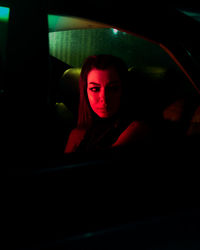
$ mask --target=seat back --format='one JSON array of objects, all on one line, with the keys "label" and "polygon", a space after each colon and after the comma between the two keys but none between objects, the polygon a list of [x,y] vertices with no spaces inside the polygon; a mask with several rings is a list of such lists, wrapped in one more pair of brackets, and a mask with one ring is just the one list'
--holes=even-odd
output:
[{"label": "seat back", "polygon": [[67,69],[62,76],[59,85],[59,89],[60,95],[61,95],[63,100],[62,101],[71,112],[75,115],[77,115],[78,111],[79,97],[79,80],[80,76],[81,68],[69,68],[71,69]]}]

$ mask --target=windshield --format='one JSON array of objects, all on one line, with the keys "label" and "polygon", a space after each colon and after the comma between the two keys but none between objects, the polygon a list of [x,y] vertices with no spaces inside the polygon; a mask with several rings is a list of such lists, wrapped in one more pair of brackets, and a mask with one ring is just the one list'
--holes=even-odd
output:
[{"label": "windshield", "polygon": [[132,35],[114,28],[91,28],[89,29],[78,29],[61,31],[53,32],[49,32],[49,40],[50,54],[55,57],[73,67],[81,67],[84,59],[90,55],[97,54],[110,54],[110,53],[123,59],[129,67],[135,66],[140,68],[141,67],[153,66],[156,67],[174,67],[175,65],[171,59],[160,47],[141,38]]}]

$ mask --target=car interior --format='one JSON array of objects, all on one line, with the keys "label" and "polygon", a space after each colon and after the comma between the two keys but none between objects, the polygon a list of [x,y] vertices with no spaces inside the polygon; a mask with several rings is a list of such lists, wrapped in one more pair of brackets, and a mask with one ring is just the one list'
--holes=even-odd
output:
[{"label": "car interior", "polygon": [[[2,171],[8,169],[8,177],[3,182],[2,216],[3,226],[5,245],[10,249],[190,249],[200,249],[199,232],[199,206],[198,202],[199,188],[198,162],[199,158],[200,113],[199,90],[194,83],[193,75],[188,73],[181,61],[179,46],[174,46],[178,51],[175,55],[164,46],[159,39],[151,39],[156,32],[166,30],[164,37],[169,43],[177,39],[171,37],[167,38],[169,28],[175,18],[172,14],[161,29],[156,25],[146,30],[147,38],[143,28],[149,25],[142,22],[140,12],[134,9],[135,17],[135,34],[130,27],[132,23],[127,22],[126,18],[115,23],[118,13],[113,10],[113,3],[109,5],[111,9],[104,15],[104,8],[97,3],[92,5],[102,12],[98,17],[89,10],[90,18],[80,9],[88,2],[80,3],[79,8],[62,1],[48,1],[22,0],[22,5],[17,1],[8,0],[13,4],[0,6],[0,35],[0,54],[0,69],[6,81],[0,81],[0,94],[3,111],[1,140],[6,153],[1,153]],[[79,101],[79,80],[82,64],[86,57],[95,54],[112,54],[124,60],[127,65],[129,78],[129,92],[127,98],[138,118],[152,124],[153,138],[151,144],[142,144],[85,154],[76,153],[64,154],[64,149],[71,130],[76,127]],[[153,20],[153,14],[146,8],[142,8],[142,15],[148,14]],[[157,14],[159,19],[164,14],[160,10]],[[188,28],[181,23],[180,29]],[[44,8],[46,1],[50,7]],[[196,61],[193,65],[199,66]]]},{"label": "car interior", "polygon": [[[177,141],[184,138],[192,138],[192,135],[198,135],[198,125],[192,121],[198,120],[199,97],[195,89],[187,78],[170,57],[160,46],[144,39],[113,28],[105,24],[96,23],[92,21],[73,17],[49,15],[49,38],[51,70],[54,89],[54,97],[56,120],[58,118],[59,130],[60,141],[57,143],[62,151],[65,145],[71,129],[76,126],[79,100],[79,90],[78,83],[81,70],[81,66],[85,58],[89,55],[101,53],[111,53],[115,55],[123,57],[128,65],[130,96],[127,97],[133,105],[133,109],[138,113],[139,118],[151,122],[154,127],[154,140],[157,144],[158,137],[161,143],[169,143],[172,139]],[[89,45],[81,46],[87,37]],[[112,43],[112,49],[108,48]],[[129,48],[124,51],[124,47]]]},{"label": "car interior", "polygon": [[[81,67],[84,60],[87,56],[94,54],[112,54],[117,56],[124,60],[128,67],[130,80],[129,81],[130,95],[128,98],[136,111],[140,119],[146,120],[151,123],[155,133],[155,143],[157,143],[157,139],[170,141],[169,137],[175,140],[186,138],[190,140],[191,138],[198,141],[199,131],[199,93],[184,70],[174,60],[173,56],[165,51],[161,44],[112,25],[80,17],[69,15],[63,15],[48,13],[49,67],[50,90],[48,98],[52,106],[50,113],[52,114],[50,120],[54,123],[52,133],[52,151],[58,158],[63,155],[63,150],[66,144],[70,131],[76,126],[79,101],[79,95],[78,84]],[[8,27],[8,20],[10,8],[5,7],[1,7],[0,29],[5,35],[1,37],[1,57],[2,65],[5,64],[5,50]],[[1,95],[5,96],[4,85],[1,88]],[[38,91],[36,87],[34,91]]]}]

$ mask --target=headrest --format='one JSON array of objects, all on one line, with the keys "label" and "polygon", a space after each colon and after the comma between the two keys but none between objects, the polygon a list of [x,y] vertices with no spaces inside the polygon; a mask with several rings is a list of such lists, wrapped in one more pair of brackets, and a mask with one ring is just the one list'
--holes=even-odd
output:
[{"label": "headrest", "polygon": [[60,80],[60,85],[59,87],[60,93],[63,99],[64,104],[73,112],[77,112],[78,108],[79,98],[79,81],[81,70],[81,68],[70,68],[65,71]]},{"label": "headrest", "polygon": [[68,90],[68,89],[72,91],[72,93],[79,91],[79,81],[81,70],[81,68],[70,68],[68,69],[67,69],[64,73],[61,78],[61,82],[60,83],[63,88]]}]

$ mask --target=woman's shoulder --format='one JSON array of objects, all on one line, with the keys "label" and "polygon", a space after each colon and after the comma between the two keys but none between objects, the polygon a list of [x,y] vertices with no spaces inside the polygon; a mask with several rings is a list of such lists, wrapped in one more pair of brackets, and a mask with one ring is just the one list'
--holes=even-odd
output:
[{"label": "woman's shoulder", "polygon": [[134,134],[135,137],[136,135],[136,134],[140,136],[142,135],[140,134],[145,134],[145,132],[149,131],[150,128],[149,127],[146,122],[138,120],[134,120],[133,122],[132,120],[124,130],[123,133],[129,135]]},{"label": "woman's shoulder", "polygon": [[77,137],[78,137],[85,134],[86,133],[86,129],[76,128],[72,129],[72,130],[70,134],[70,136]]},{"label": "woman's shoulder", "polygon": [[139,142],[147,139],[147,138],[150,134],[150,128],[146,123],[142,121],[134,120],[135,121],[131,121],[128,125],[122,132],[115,143],[114,142],[113,146],[117,146],[129,144],[133,142]]},{"label": "woman's shoulder", "polygon": [[76,128],[74,128],[70,133],[68,139],[65,149],[64,153],[67,153],[74,152],[79,145],[83,139],[85,135],[86,131],[86,129]]}]

